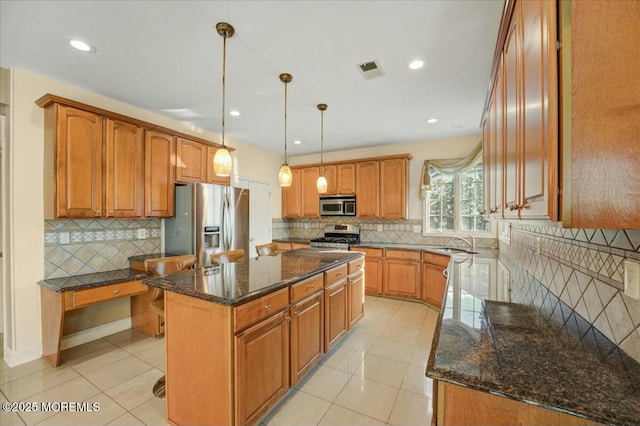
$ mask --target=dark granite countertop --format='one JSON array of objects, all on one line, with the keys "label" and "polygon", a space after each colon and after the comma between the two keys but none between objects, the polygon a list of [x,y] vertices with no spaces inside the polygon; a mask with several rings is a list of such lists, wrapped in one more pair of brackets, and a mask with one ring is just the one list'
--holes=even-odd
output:
[{"label": "dark granite countertop", "polygon": [[426,373],[429,377],[556,410],[573,414],[607,424],[640,424],[640,364],[617,348],[603,360],[595,345],[579,339],[575,332],[581,327],[578,322],[575,330],[559,327],[533,307],[509,302],[509,289],[496,278],[497,274],[489,268],[483,268],[481,259],[476,259],[472,265],[470,260],[450,264],[448,288],[436,327]]},{"label": "dark granite countertop", "polygon": [[[411,244],[394,243],[374,242],[361,242],[352,246],[351,245],[351,250],[357,250],[358,247],[369,248],[392,249],[404,250],[423,251],[431,252],[437,254],[441,254],[453,256],[458,255],[463,255],[465,256],[471,254],[469,249],[466,247],[453,247],[433,245]],[[475,253],[484,258],[497,258],[497,254],[498,250],[486,248],[476,248]]]},{"label": "dark granite countertop", "polygon": [[289,243],[310,244],[310,239],[300,238],[276,238],[278,239],[274,239],[271,241],[278,242]]},{"label": "dark granite countertop", "polygon": [[153,254],[149,254],[133,256],[128,257],[129,262],[134,261],[141,262],[141,263],[148,259],[153,259],[177,256],[176,254],[166,253],[157,253]]},{"label": "dark granite countertop", "polygon": [[165,276],[145,279],[144,283],[150,286],[211,301],[220,304],[232,306],[254,299],[312,276],[341,264],[357,259],[363,254],[355,252],[320,249],[298,249],[284,252],[273,256],[262,256],[255,258],[246,258],[238,262],[228,263],[215,267],[199,268]]},{"label": "dark granite countertop", "polygon": [[58,278],[41,280],[38,284],[57,292],[62,292],[89,288],[129,281],[140,280],[148,277],[147,272],[134,269],[122,269],[109,271]]}]

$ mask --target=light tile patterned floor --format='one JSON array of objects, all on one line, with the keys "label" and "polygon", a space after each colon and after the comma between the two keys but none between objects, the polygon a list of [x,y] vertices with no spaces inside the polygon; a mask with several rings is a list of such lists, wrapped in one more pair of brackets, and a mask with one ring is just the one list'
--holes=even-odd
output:
[{"label": "light tile patterned floor", "polygon": [[[261,425],[429,425],[431,418],[431,400],[432,382],[423,375],[438,311],[418,303],[366,296],[366,317],[275,407],[261,421]],[[77,424],[90,425],[165,425],[165,401],[152,397],[151,388],[164,371],[164,338],[148,338],[132,329],[64,351],[62,365],[56,370],[40,359],[10,369],[3,361],[0,367],[0,402],[60,402],[83,401],[100,403],[100,412],[28,412],[14,413],[0,412],[1,426]]]}]

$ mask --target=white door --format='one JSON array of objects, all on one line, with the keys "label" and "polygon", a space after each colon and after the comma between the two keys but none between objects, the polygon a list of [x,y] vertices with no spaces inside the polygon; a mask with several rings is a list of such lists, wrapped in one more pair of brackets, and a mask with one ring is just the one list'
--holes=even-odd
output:
[{"label": "white door", "polygon": [[272,239],[271,199],[270,184],[266,183],[249,180],[238,176],[232,176],[231,181],[231,186],[239,188],[249,189],[249,244],[250,242],[248,257],[257,257],[256,245],[270,243]]},{"label": "white door", "polygon": [[264,183],[249,181],[250,207],[249,225],[250,231],[250,257],[256,257],[257,253],[255,247],[260,244],[265,244],[271,242],[272,238],[271,197],[270,184]]}]

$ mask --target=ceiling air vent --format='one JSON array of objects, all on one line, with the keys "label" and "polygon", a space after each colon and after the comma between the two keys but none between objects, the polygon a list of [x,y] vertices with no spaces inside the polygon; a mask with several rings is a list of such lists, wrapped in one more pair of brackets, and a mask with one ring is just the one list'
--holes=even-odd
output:
[{"label": "ceiling air vent", "polygon": [[385,75],[377,60],[373,60],[358,64],[357,67],[364,79],[368,80],[383,76]]}]

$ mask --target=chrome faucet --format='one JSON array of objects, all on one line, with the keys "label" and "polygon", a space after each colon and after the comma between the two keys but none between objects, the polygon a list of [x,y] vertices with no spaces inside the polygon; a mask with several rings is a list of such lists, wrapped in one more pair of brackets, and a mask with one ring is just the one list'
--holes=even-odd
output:
[{"label": "chrome faucet", "polygon": [[474,237],[470,235],[468,235],[469,240],[459,236],[454,236],[454,240],[458,239],[462,241],[466,244],[470,246],[470,250],[473,252],[477,251],[476,250],[476,242]]}]

